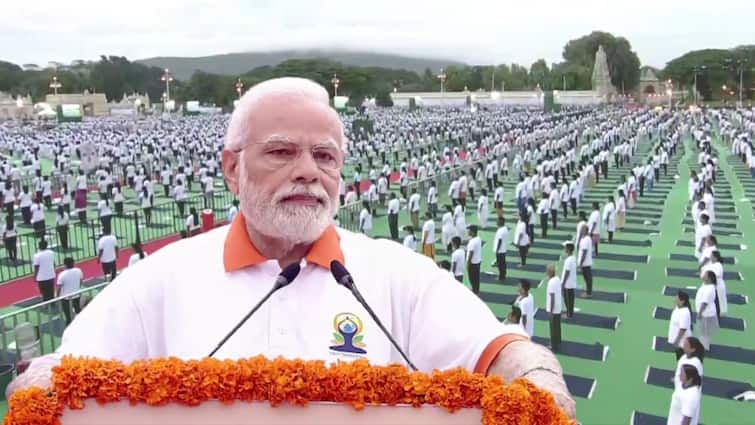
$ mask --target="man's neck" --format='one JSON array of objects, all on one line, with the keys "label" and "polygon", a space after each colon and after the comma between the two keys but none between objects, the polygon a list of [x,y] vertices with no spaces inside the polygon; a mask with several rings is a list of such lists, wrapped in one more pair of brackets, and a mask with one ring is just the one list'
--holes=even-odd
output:
[{"label": "man's neck", "polygon": [[309,250],[312,244],[294,244],[288,241],[283,240],[266,236],[257,231],[251,226],[247,225],[247,232],[253,245],[264,258],[277,260],[282,269],[294,263],[299,263]]}]

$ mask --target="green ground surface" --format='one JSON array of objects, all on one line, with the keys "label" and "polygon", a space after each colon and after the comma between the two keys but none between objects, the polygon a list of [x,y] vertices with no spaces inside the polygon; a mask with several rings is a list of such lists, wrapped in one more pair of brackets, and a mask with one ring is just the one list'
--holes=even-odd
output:
[{"label": "green ground surface", "polygon": [[[692,254],[692,247],[677,246],[677,240],[692,241],[695,235],[682,222],[687,218],[687,175],[696,155],[690,151],[691,143],[686,141],[687,149],[673,161],[668,177],[662,177],[654,192],[640,200],[636,208],[627,213],[627,229],[635,232],[618,233],[614,244],[608,245],[605,236],[599,252],[649,257],[646,262],[613,261],[597,256],[593,269],[636,272],[636,279],[629,280],[595,277],[593,290],[627,294],[624,303],[577,299],[576,306],[581,312],[619,318],[617,329],[600,329],[563,323],[563,340],[588,344],[599,343],[609,348],[604,361],[583,359],[559,354],[565,374],[595,380],[590,398],[577,398],[578,419],[585,424],[627,424],[634,410],[666,417],[671,397],[671,389],[645,384],[644,379],[648,366],[671,370],[676,366],[673,353],[653,351],[653,336],[666,337],[669,321],[652,318],[655,307],[673,308],[673,297],[661,294],[664,285],[680,287],[699,285],[699,279],[666,276],[666,267],[695,269],[695,263],[668,259],[670,254]],[[719,145],[721,172],[717,186],[721,193],[717,197],[718,227],[713,226],[720,244],[746,244],[755,234],[751,199],[755,199],[755,182],[736,160],[727,157],[727,149]],[[750,304],[755,292],[749,283],[755,276],[755,259],[751,248],[738,250],[722,249],[724,257],[736,257],[736,263],[725,265],[726,271],[740,272],[742,281],[726,280],[729,293],[745,295],[750,298],[745,305],[729,304],[729,315],[753,323],[755,312]],[[702,402],[701,421],[707,424],[753,424],[755,406],[705,395]],[[573,236],[577,227],[571,211],[565,222],[559,214],[559,230],[550,230],[544,247],[537,226],[536,238],[528,264],[556,264],[560,273],[562,262],[559,243]],[[755,383],[755,366],[710,358],[705,361],[705,376]],[[500,302],[496,294],[515,295],[515,286],[482,280],[482,297],[500,318],[510,310],[509,305]],[[626,165],[620,172],[611,166],[608,179],[589,189],[579,209],[589,212],[591,201],[605,202],[606,197],[618,184],[619,176],[627,171]],[[721,329],[713,343],[755,349],[755,334],[747,326],[744,331]],[[494,234],[492,211],[489,229],[480,232],[484,241],[482,273],[495,273],[491,245]],[[509,248],[509,278],[528,278],[537,284],[545,273],[521,270],[515,249]],[[509,179],[505,184],[506,196],[504,209],[509,227],[513,230],[515,208],[512,198],[515,182]],[[377,237],[389,235],[384,209],[379,209],[372,234]],[[545,302],[545,286],[533,289],[536,307],[543,309]],[[548,337],[548,322],[536,320],[535,336]],[[723,236],[717,231],[727,224],[735,225],[739,235]],[[468,224],[478,224],[473,203],[466,218]],[[652,246],[625,246],[620,241],[648,241]],[[448,203],[447,186],[440,187],[441,205]],[[651,146],[643,144],[635,162],[645,156]],[[400,227],[411,222],[403,209],[400,215]],[[655,214],[658,218],[637,217],[637,214]],[[578,287],[583,288],[583,279],[578,277]],[[435,259],[449,259],[444,254]],[[681,176],[677,181],[673,179],[674,174]],[[391,185],[392,190],[398,191],[397,185]],[[732,211],[727,210],[733,201]]]}]

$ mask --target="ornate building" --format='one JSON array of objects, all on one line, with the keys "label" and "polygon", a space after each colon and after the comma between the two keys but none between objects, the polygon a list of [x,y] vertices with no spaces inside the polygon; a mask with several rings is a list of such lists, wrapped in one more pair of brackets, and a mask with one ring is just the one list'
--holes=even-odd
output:
[{"label": "ornate building", "polygon": [[83,93],[61,94],[47,94],[46,101],[54,111],[59,105],[66,104],[76,104],[80,105],[84,116],[99,116],[108,115],[110,111],[108,105],[106,97],[104,93],[90,93],[88,90]]},{"label": "ornate building", "polygon": [[595,61],[592,76],[592,90],[598,94],[605,101],[612,101],[616,93],[615,88],[611,82],[611,77],[609,67],[608,69],[607,57],[602,45],[599,45],[598,49],[595,55]]}]

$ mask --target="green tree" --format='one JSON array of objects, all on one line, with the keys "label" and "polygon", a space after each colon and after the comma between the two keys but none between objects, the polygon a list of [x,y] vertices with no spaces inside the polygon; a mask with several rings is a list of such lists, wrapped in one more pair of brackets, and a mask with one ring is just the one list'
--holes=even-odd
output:
[{"label": "green tree", "polygon": [[552,88],[552,86],[550,83],[550,70],[547,63],[544,59],[539,59],[531,65],[529,72],[529,81],[531,85],[535,86],[540,85],[541,89]]},{"label": "green tree", "polygon": [[[563,57],[568,64],[574,66],[582,72],[588,68],[591,74],[594,64],[595,54],[601,44],[605,50],[612,84],[621,92],[622,87],[627,91],[634,89],[639,84],[640,72],[640,62],[638,56],[632,49],[629,41],[622,37],[616,37],[610,33],[595,31],[588,35],[567,42],[563,50]],[[576,80],[580,81],[585,77],[577,76]]]},{"label": "green tree", "polygon": [[708,49],[691,51],[668,62],[659,76],[663,79],[670,79],[681,86],[692,90],[694,83],[695,75],[697,71],[697,88],[704,100],[719,99],[730,96],[721,89],[724,85],[738,96],[739,82],[739,68],[743,69],[743,93],[747,99],[752,99],[753,91],[753,66],[755,66],[755,46],[742,46],[734,49]]}]

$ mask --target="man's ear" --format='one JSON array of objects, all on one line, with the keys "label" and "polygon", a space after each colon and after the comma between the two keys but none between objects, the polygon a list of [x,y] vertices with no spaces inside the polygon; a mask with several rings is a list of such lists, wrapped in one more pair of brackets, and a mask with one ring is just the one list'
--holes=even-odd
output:
[{"label": "man's ear", "polygon": [[237,196],[239,195],[239,185],[241,160],[242,160],[240,152],[234,152],[227,149],[224,149],[221,156],[223,175],[230,191]]}]

